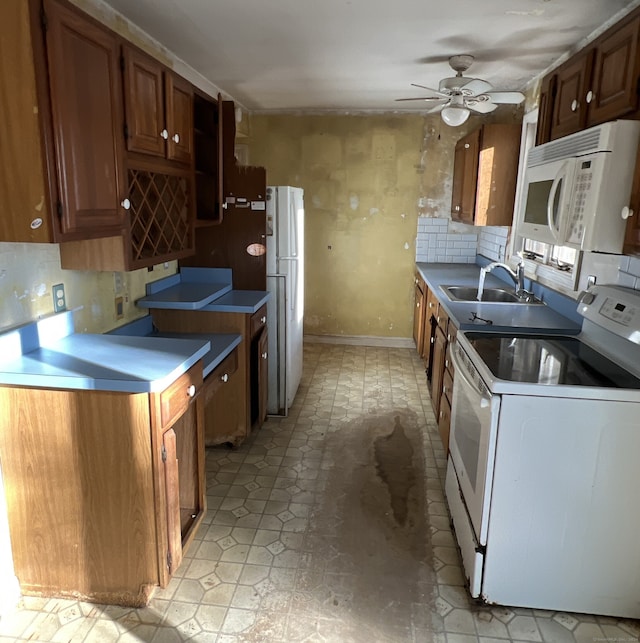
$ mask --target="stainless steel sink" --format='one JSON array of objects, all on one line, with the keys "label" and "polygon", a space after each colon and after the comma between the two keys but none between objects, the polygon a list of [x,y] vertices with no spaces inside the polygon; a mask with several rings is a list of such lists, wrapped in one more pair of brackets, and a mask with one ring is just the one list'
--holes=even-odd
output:
[{"label": "stainless steel sink", "polygon": [[[533,304],[540,304],[540,300],[534,299],[528,301],[525,299],[520,299],[514,292],[499,288],[484,287],[481,301],[484,303]],[[478,291],[477,287],[457,286],[440,286],[449,299],[453,301],[462,301],[471,302],[478,301],[477,298]]]}]

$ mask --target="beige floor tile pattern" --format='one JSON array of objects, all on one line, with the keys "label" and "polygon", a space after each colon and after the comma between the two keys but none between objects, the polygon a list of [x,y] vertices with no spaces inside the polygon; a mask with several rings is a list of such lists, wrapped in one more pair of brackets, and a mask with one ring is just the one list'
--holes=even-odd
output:
[{"label": "beige floor tile pattern", "polygon": [[412,350],[307,344],[303,380],[289,418],[272,418],[236,451],[222,447],[207,451],[208,513],[197,537],[168,587],[155,593],[147,609],[131,609],[83,603],[71,600],[24,598],[16,611],[0,621],[0,641],[119,642],[293,643],[299,641],[341,643],[493,643],[506,642],[591,643],[599,641],[639,641],[640,625],[637,621],[547,611],[478,605],[467,594],[442,488],[446,465],[420,361]]}]

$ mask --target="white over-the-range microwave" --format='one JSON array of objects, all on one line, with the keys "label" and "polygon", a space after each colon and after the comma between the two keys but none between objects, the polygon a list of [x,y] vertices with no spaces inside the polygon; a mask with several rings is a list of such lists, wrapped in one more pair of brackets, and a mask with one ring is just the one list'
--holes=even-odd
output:
[{"label": "white over-the-range microwave", "polygon": [[622,253],[627,218],[634,213],[628,208],[640,135],[640,121],[619,120],[606,123],[532,148],[527,156],[523,194],[517,219],[517,235],[550,244],[566,246],[579,250],[613,253]]}]

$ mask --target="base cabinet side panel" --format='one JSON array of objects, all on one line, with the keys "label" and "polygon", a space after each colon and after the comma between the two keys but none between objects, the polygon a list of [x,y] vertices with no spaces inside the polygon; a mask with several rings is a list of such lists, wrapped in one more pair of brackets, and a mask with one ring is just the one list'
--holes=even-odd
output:
[{"label": "base cabinet side panel", "polygon": [[149,396],[102,392],[81,392],[11,388],[0,387],[0,404],[4,410],[0,422],[0,456],[2,460],[15,568],[23,593],[32,594],[82,597],[87,600],[127,605],[147,604],[152,589],[158,582],[151,454],[149,439]]}]

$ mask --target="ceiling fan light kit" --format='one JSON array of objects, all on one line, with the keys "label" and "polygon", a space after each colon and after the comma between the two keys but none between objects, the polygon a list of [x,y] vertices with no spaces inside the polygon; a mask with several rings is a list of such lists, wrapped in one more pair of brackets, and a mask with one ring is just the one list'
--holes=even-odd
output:
[{"label": "ceiling fan light kit", "polygon": [[475,58],[471,55],[457,55],[449,58],[449,64],[457,76],[441,79],[437,90],[421,85],[412,85],[426,90],[433,95],[419,98],[396,99],[400,101],[420,100],[435,103],[429,112],[435,112],[440,111],[442,119],[447,125],[454,127],[461,125],[467,121],[471,112],[485,114],[495,110],[499,104],[520,104],[524,99],[524,95],[518,91],[493,91],[492,85],[485,80],[474,78],[465,77],[461,74],[468,69]]}]

